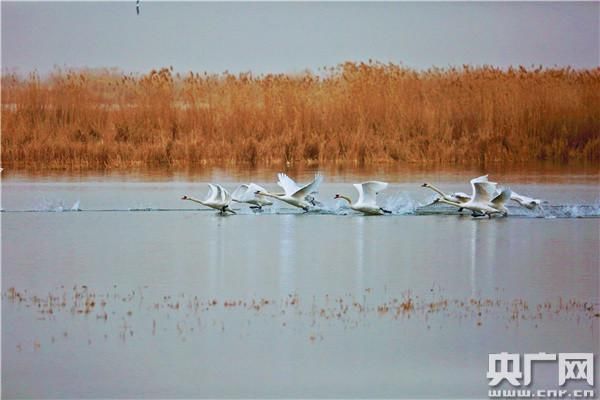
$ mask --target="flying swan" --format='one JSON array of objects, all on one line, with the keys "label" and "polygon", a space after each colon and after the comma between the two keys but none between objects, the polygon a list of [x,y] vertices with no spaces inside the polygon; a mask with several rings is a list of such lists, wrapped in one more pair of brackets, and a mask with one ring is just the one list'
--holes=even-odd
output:
[{"label": "flying swan", "polygon": [[351,198],[337,193],[333,199],[342,199],[347,201],[351,209],[367,215],[376,215],[391,214],[392,212],[383,208],[378,206],[376,202],[376,195],[388,187],[388,183],[377,181],[369,181],[353,185],[359,193],[359,197],[356,203],[353,204]]},{"label": "flying swan", "polygon": [[434,200],[432,204],[439,202],[443,199],[445,204],[456,203],[459,208],[459,212],[463,210],[462,204],[465,204],[474,198],[476,192],[475,187],[475,183],[481,183],[482,187],[491,195],[496,192],[497,187],[497,183],[488,181],[488,175],[484,175],[473,179],[470,181],[472,189],[472,196],[462,192],[457,192],[449,194],[445,193],[436,187],[428,183],[425,183],[421,186],[432,190],[440,195],[441,197]]},{"label": "flying swan", "polygon": [[267,192],[263,187],[253,183],[249,184],[243,184],[238,187],[232,194],[232,199],[234,202],[251,204],[250,208],[257,210],[262,210],[262,206],[269,206],[273,204],[271,201],[264,196],[256,193],[259,192]]},{"label": "flying swan", "polygon": [[312,182],[301,187],[284,173],[279,173],[277,184],[284,189],[284,193],[271,193],[264,190],[259,190],[254,193],[257,195],[274,198],[287,203],[295,207],[301,208],[305,211],[309,211],[310,207],[317,205],[317,203],[312,195],[318,193],[318,189],[323,180],[323,176],[320,174],[316,174],[314,179]]},{"label": "flying swan", "polygon": [[510,199],[512,191],[508,188],[503,188],[499,190],[499,194],[495,195],[495,192],[490,192],[488,182],[471,182],[474,190],[474,194],[470,200],[465,203],[458,203],[446,200],[445,198],[439,198],[439,202],[470,210],[473,211],[473,216],[482,216],[486,215],[490,218],[495,214],[499,214],[503,216],[508,216],[508,211],[504,204]]},{"label": "flying swan", "polygon": [[209,194],[205,200],[199,200],[194,198],[190,196],[185,195],[180,199],[192,201],[203,205],[212,208],[219,210],[223,216],[227,211],[233,214],[237,214],[229,208],[231,201],[231,196],[227,190],[218,184],[213,184],[209,183]]}]

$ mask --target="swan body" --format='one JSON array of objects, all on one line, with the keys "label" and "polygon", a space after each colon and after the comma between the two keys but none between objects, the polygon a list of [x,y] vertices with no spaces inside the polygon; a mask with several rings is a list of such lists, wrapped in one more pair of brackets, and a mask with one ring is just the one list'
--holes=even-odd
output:
[{"label": "swan body", "polygon": [[284,173],[279,173],[277,184],[284,190],[284,194],[276,193],[271,193],[264,190],[255,191],[256,195],[264,196],[274,198],[287,203],[295,207],[301,208],[306,211],[309,211],[310,207],[317,205],[312,195],[318,193],[319,187],[323,180],[323,176],[320,174],[316,174],[314,179],[312,182],[301,187]]},{"label": "swan body", "polygon": [[533,209],[537,207],[540,207],[543,202],[543,201],[539,199],[535,199],[527,196],[520,195],[515,192],[512,192],[511,199],[511,200],[528,209]]},{"label": "swan body", "polygon": [[463,209],[462,205],[466,204],[474,198],[476,193],[475,184],[478,184],[482,191],[484,190],[491,195],[496,192],[497,183],[488,181],[488,175],[484,175],[473,179],[470,181],[472,189],[472,196],[462,192],[457,192],[449,194],[445,193],[436,187],[428,183],[424,183],[422,186],[432,190],[441,196],[432,203],[433,204],[444,201],[444,203],[459,206],[459,213]]},{"label": "swan body", "polygon": [[251,208],[260,209],[264,206],[269,206],[273,204],[270,200],[265,197],[264,195],[256,194],[258,192],[267,192],[263,187],[253,183],[248,184],[243,184],[238,187],[232,194],[232,201],[240,203],[246,203],[251,205]]},{"label": "swan body", "polygon": [[235,212],[229,208],[232,198],[228,191],[219,184],[212,184],[208,183],[209,191],[207,198],[203,200],[199,200],[194,198],[190,196],[184,195],[181,200],[187,200],[195,202],[211,208],[217,209],[223,214],[229,212],[235,215]]},{"label": "swan body", "polygon": [[469,201],[472,197],[462,192],[457,192],[449,194],[443,192],[438,188],[433,185],[428,183],[421,184],[421,186],[432,190],[440,195],[440,197],[436,199],[433,203],[435,203],[442,199],[456,203],[465,203]]},{"label": "swan body", "polygon": [[[521,195],[511,190],[510,200],[511,200],[517,203],[521,206],[530,209],[532,209],[542,204],[542,200],[533,198],[526,196]],[[499,195],[500,191],[497,187],[497,183],[493,182],[489,182],[487,178],[489,176],[485,175],[474,179],[486,183],[487,190],[495,196]]]},{"label": "swan body", "polygon": [[499,190],[499,194],[491,193],[489,191],[489,186],[484,182],[472,182],[474,193],[473,197],[467,203],[457,203],[441,198],[439,200],[440,202],[452,205],[473,211],[473,216],[480,216],[487,215],[490,219],[492,215],[498,214],[504,216],[508,216],[508,211],[504,204],[511,198],[512,191],[508,188],[503,188]]},{"label": "swan body", "polygon": [[352,185],[357,189],[359,197],[356,203],[352,203],[352,200],[347,196],[336,194],[334,198],[337,199],[343,199],[347,201],[351,209],[367,215],[376,215],[391,214],[391,211],[383,209],[384,208],[378,206],[376,202],[376,195],[388,187],[388,183],[377,181],[369,181]]}]

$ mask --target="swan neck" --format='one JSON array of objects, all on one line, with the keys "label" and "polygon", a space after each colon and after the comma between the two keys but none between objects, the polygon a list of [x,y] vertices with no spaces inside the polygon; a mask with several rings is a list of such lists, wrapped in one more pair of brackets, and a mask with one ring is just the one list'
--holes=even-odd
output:
[{"label": "swan neck", "polygon": [[339,195],[339,198],[343,199],[349,203],[350,204],[352,204],[352,200],[347,196],[343,195]]},{"label": "swan neck", "polygon": [[195,198],[191,197],[190,198],[188,195],[187,200],[198,203],[204,205],[205,205],[204,201],[199,200]]},{"label": "swan neck", "polygon": [[464,205],[456,202],[450,201],[444,198],[442,198],[438,200],[439,202],[447,204],[461,208],[464,208]]},{"label": "swan neck", "polygon": [[436,187],[430,184],[431,185],[426,186],[426,188],[428,188],[434,191],[439,194],[443,197],[446,197],[446,194]]}]

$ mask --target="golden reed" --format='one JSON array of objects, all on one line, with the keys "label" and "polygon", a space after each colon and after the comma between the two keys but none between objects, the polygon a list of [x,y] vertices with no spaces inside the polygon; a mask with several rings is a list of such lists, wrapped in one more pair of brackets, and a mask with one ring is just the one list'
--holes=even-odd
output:
[{"label": "golden reed", "polygon": [[545,160],[562,163],[572,160],[600,162],[600,68],[584,70],[562,69],[470,67],[417,71],[391,64],[349,62],[320,72],[291,75],[174,74],[169,67],[143,75],[124,74],[115,70],[56,70],[44,80],[34,73],[24,77],[14,74],[2,75],[2,163],[27,168],[121,168],[165,165],[187,167],[206,164],[265,165],[283,163],[355,162],[360,164],[397,162],[459,164]]}]

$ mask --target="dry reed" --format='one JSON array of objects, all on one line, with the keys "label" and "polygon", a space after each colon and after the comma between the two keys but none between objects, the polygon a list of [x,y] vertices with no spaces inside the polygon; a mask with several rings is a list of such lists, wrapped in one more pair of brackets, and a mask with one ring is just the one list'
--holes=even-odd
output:
[{"label": "dry reed", "polygon": [[2,75],[2,160],[5,165],[52,168],[121,168],[163,165],[190,167],[205,164],[253,164],[355,162],[361,164],[392,162],[459,164],[545,160],[560,163],[574,160],[600,162],[600,70],[544,69],[469,67],[417,71],[390,64],[350,62],[312,74],[288,75],[174,74],[171,68],[156,69],[144,75],[124,74],[115,70],[57,70],[44,79],[33,73],[25,77],[14,74]]}]

